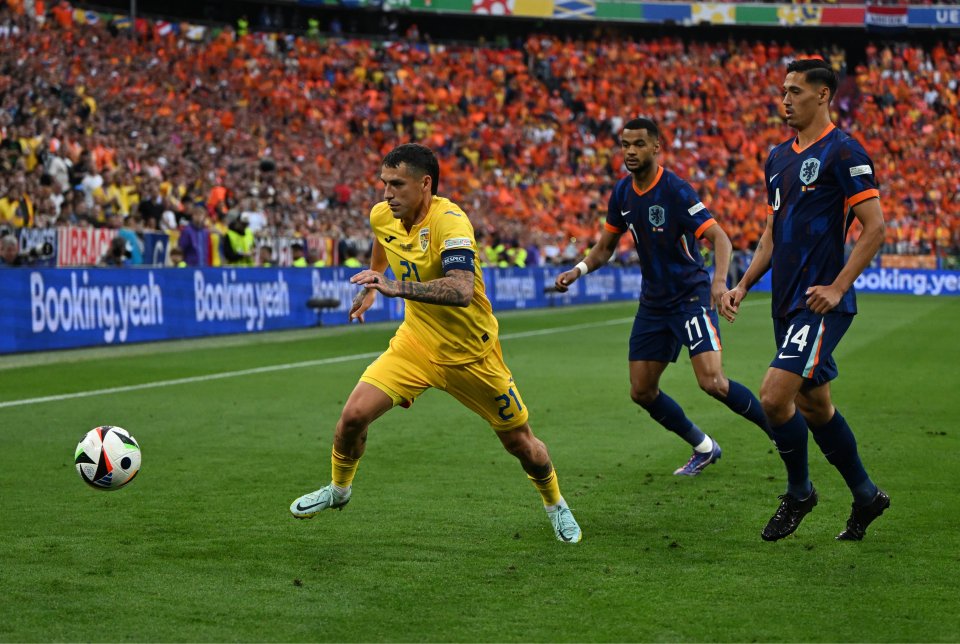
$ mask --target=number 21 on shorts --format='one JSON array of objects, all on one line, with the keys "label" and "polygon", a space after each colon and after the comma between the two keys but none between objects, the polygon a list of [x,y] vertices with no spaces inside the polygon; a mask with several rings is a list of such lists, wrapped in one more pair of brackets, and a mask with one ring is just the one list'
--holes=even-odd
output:
[{"label": "number 21 on shorts", "polygon": [[502,420],[508,420],[514,417],[514,413],[507,411],[511,409],[511,405],[515,403],[517,411],[522,411],[523,408],[519,398],[512,387],[507,392],[493,399],[502,403],[498,410],[499,415]]}]

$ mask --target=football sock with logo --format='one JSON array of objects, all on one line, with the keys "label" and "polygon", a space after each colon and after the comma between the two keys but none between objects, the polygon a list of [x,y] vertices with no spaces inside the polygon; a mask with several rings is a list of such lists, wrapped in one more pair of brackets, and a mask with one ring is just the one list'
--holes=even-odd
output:
[{"label": "football sock with logo", "polygon": [[869,504],[877,494],[877,487],[869,477],[859,457],[855,436],[839,410],[835,410],[834,416],[824,425],[811,429],[815,441],[828,461],[840,472],[852,493],[856,504],[863,505]]},{"label": "football sock with logo", "polygon": [[352,459],[341,454],[333,447],[331,456],[332,474],[332,484],[343,490],[350,487],[359,463],[359,459]]},{"label": "football sock with logo", "polygon": [[727,396],[721,401],[734,412],[742,416],[762,429],[771,438],[771,429],[759,401],[749,389],[736,381],[728,380],[729,384]]},{"label": "football sock with logo", "polygon": [[796,411],[793,417],[785,423],[771,428],[771,432],[781,458],[787,468],[787,493],[800,500],[806,499],[810,494],[812,487],[809,477],[808,460],[808,431],[806,422],[800,413]]},{"label": "football sock with logo", "polygon": [[656,399],[651,403],[644,407],[653,419],[668,430],[675,433],[692,446],[696,446],[702,444],[706,436],[685,414],[680,405],[661,390]]},{"label": "football sock with logo", "polygon": [[528,477],[542,497],[545,506],[556,506],[562,499],[556,473],[551,467],[550,473],[544,478],[537,478],[528,474]]}]

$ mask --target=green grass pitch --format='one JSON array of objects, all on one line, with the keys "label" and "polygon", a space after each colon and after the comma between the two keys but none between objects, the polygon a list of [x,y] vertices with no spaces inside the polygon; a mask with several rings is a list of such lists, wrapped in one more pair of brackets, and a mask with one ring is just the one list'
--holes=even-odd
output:
[{"label": "green grass pitch", "polygon": [[[555,541],[536,492],[484,423],[443,393],[431,390],[408,410],[395,409],[373,425],[348,508],[303,521],[291,519],[287,508],[294,497],[328,483],[330,438],[341,407],[367,362],[385,347],[393,327],[385,324],[1,358],[0,363],[0,641],[960,641],[960,601],[955,582],[960,566],[960,430],[957,426],[960,299],[860,296],[860,313],[839,349],[834,398],[854,429],[867,470],[892,497],[892,506],[859,544],[833,541],[849,513],[850,493],[811,441],[811,473],[822,499],[794,536],[771,545],[758,537],[785,486],[782,464],[760,431],[699,391],[685,354],[665,372],[662,386],[724,448],[723,460],[695,479],[670,475],[689,456],[686,444],[656,425],[629,400],[625,352],[634,303],[500,314],[504,352],[528,406],[534,431],[549,445],[564,493],[584,530],[584,542],[574,547]],[[102,423],[124,426],[143,446],[143,471],[128,488],[109,493],[91,490],[78,478],[71,458],[82,433]],[[756,391],[774,350],[768,298],[749,297],[738,322],[722,325],[726,374]],[[118,392],[66,397],[111,388]]]}]

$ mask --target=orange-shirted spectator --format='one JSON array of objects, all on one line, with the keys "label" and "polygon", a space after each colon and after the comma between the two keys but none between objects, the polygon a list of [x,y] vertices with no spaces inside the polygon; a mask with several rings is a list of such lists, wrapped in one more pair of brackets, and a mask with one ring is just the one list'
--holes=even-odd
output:
[{"label": "orange-shirted spectator", "polygon": [[[18,141],[39,138],[46,153],[75,165],[71,186],[86,176],[77,163],[85,153],[105,176],[114,168],[132,172],[133,185],[163,184],[161,214],[183,212],[199,200],[225,215],[226,194],[256,201],[272,229],[353,236],[365,204],[378,193],[375,174],[379,158],[397,143],[415,137],[437,150],[449,196],[468,208],[478,228],[500,229],[512,239],[531,226],[558,237],[591,237],[598,231],[592,206],[622,174],[622,159],[610,152],[621,114],[649,115],[661,122],[664,162],[699,187],[739,249],[756,243],[764,218],[763,156],[786,132],[776,105],[784,58],[796,54],[790,44],[771,42],[733,43],[685,42],[679,38],[574,40],[534,33],[519,48],[449,45],[428,48],[400,39],[378,47],[361,39],[290,39],[287,53],[255,32],[236,42],[228,29],[206,42],[189,42],[167,25],[145,30],[143,42],[110,36],[103,24],[74,27],[70,4],[60,1],[51,10],[54,19],[45,29],[11,38],[12,51],[43,51],[43,56],[28,57],[0,95],[0,108],[16,105],[34,78],[59,86],[67,78],[77,99],[69,105],[38,95],[28,109],[41,116],[17,133]],[[887,216],[912,232],[920,218],[922,233],[903,242],[908,249],[956,240],[960,206],[955,168],[960,165],[957,80],[960,60],[956,45],[948,42],[925,48],[914,45],[871,45],[834,105],[839,123],[864,143],[875,162]],[[41,168],[40,155],[32,162],[19,141],[16,162],[34,176]],[[263,177],[254,170],[263,157],[275,158],[277,170]],[[846,68],[842,51],[821,52],[833,64]],[[44,132],[52,121],[82,124],[82,135],[70,126]],[[104,203],[119,201],[107,185]],[[882,136],[890,128],[904,136]]]}]

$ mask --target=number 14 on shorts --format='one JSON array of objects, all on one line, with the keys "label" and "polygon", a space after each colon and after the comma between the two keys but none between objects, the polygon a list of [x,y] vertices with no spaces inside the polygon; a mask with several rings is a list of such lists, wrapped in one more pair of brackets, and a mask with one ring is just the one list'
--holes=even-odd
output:
[{"label": "number 14 on shorts", "polygon": [[[781,351],[778,356],[779,359],[799,358],[803,352],[808,343],[808,336],[810,329],[810,324],[802,325],[794,334],[794,329],[795,325],[790,325],[784,337],[784,341],[781,347]],[[791,355],[790,352],[794,350],[791,345],[795,345],[797,353]]]}]

